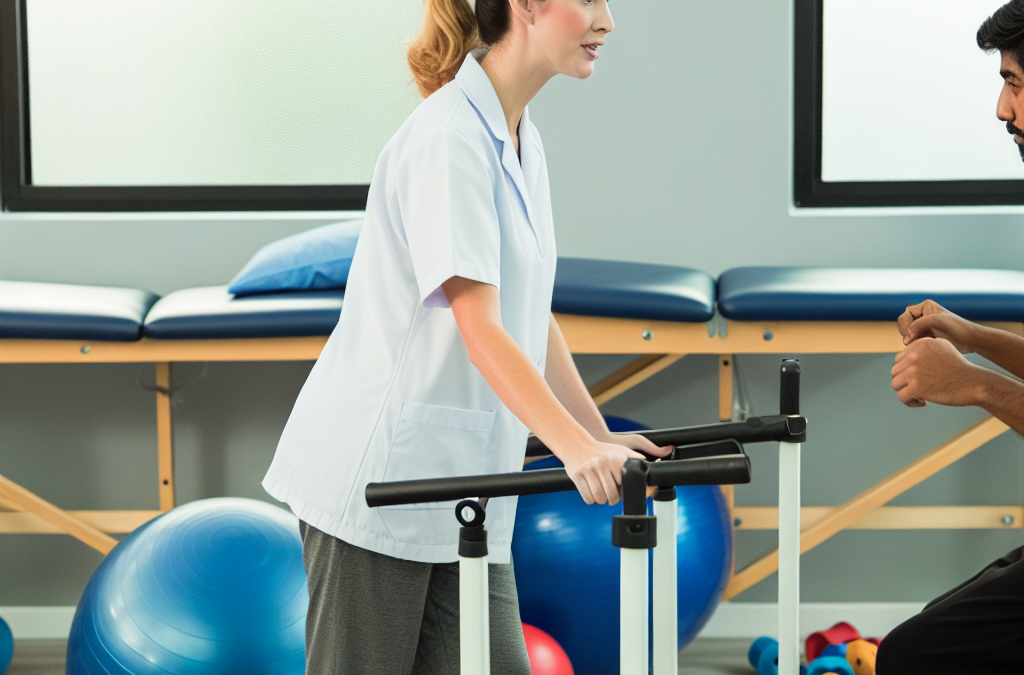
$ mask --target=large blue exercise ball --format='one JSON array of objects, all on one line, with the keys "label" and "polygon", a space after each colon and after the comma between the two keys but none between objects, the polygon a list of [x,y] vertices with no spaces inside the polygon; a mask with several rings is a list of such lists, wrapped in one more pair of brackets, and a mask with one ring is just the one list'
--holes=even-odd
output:
[{"label": "large blue exercise ball", "polygon": [[188,503],[154,519],[122,540],[99,566],[89,583],[76,610],[68,642],[67,675],[128,675],[240,673],[303,674],[305,665],[304,640],[308,593],[296,517],[271,504],[247,499],[219,498]]},{"label": "large blue exercise ball", "polygon": [[[621,504],[614,506],[586,505],[576,491],[519,497],[512,549],[522,620],[550,634],[566,651],[577,675],[611,675],[619,672],[619,550],[611,545],[611,516],[621,514]],[[733,552],[733,532],[726,501],[718,486],[690,486],[677,488],[678,625],[680,650],[691,642],[715,612],[730,576]],[[612,431],[631,431],[643,428],[620,419],[608,419]],[[561,466],[557,459],[549,458],[527,465],[526,470]]]}]

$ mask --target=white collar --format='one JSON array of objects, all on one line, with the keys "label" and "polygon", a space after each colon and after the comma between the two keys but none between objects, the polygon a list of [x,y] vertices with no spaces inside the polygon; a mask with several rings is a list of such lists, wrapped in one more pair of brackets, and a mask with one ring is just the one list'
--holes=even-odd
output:
[{"label": "white collar", "polygon": [[[468,99],[486,123],[492,135],[503,144],[501,161],[504,168],[511,177],[526,207],[527,215],[540,247],[540,240],[532,204],[531,194],[526,185],[535,190],[542,157],[538,142],[534,139],[529,119],[528,106],[524,111],[519,125],[520,157],[516,152],[509,133],[503,109],[492,82],[477,60],[486,54],[486,50],[476,50],[468,54],[455,79]],[[524,172],[530,175],[529,182]]]}]

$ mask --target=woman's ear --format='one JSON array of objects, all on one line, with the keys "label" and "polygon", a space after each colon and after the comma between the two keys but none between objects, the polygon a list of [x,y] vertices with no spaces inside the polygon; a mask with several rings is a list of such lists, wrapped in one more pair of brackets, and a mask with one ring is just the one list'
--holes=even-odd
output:
[{"label": "woman's ear", "polygon": [[538,0],[508,0],[510,4],[513,19],[517,19],[528,25],[532,25],[535,21],[537,12]]}]

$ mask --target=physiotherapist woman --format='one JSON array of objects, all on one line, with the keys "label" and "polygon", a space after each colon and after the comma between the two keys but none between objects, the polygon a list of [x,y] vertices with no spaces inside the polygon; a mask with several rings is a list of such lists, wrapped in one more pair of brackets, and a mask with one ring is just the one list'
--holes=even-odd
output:
[{"label": "physiotherapist woman", "polygon": [[[586,503],[617,503],[622,464],[641,450],[660,457],[668,452],[639,436],[612,436],[582,382],[550,309],[556,259],[547,167],[541,139],[525,107],[550,78],[560,73],[583,79],[593,73],[598,50],[614,27],[606,0],[475,0],[426,0],[423,24],[407,58],[424,100],[383,149],[372,177],[363,228],[351,269],[341,318],[300,393],[263,484],[272,497],[287,503],[299,518],[310,596],[306,630],[307,674],[456,674],[459,669],[457,526],[452,503],[370,509],[363,499],[367,482],[521,471],[530,429],[561,459]],[[529,674],[510,554],[516,498],[488,502],[492,672]],[[591,171],[595,148],[580,148],[574,170]],[[581,107],[576,115],[597,114]]]}]

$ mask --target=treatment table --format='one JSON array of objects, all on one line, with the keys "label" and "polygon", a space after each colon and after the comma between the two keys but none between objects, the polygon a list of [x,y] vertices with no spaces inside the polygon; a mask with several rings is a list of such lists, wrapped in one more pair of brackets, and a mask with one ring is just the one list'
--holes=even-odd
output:
[{"label": "treatment table", "polygon": [[[560,258],[552,307],[573,354],[634,354],[636,358],[589,389],[600,406],[691,353],[719,356],[719,419],[731,420],[733,403],[733,359],[736,354],[842,354],[895,353],[904,348],[894,322],[907,305],[931,298],[960,315],[1024,335],[1024,271],[773,268],[740,268],[727,271],[717,280],[702,271],[670,266]],[[151,363],[155,364],[160,511],[67,512],[0,475],[0,509],[0,532],[65,532],[106,553],[117,541],[109,535],[128,532],[174,505],[171,362],[315,360],[341,312],[343,291],[324,291],[232,298],[223,287],[187,289],[159,298],[139,290],[0,281],[0,363]],[[991,528],[1022,527],[1024,506],[977,506],[883,507],[887,502],[1007,430],[999,420],[987,417],[840,506],[801,508],[802,535],[781,545],[804,553],[844,529]],[[726,600],[770,575],[780,567],[777,550],[735,574],[725,592]],[[780,521],[774,507],[735,507],[740,529],[774,529]],[[782,473],[795,478],[789,489],[798,495],[799,458],[795,455]]]}]

